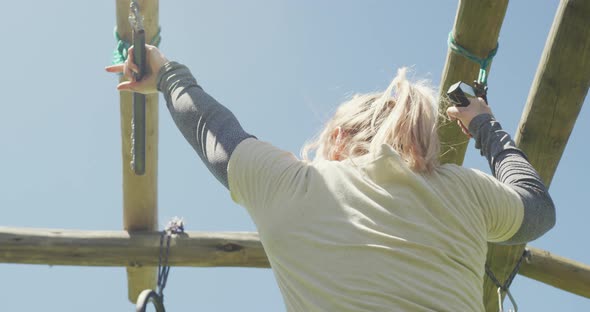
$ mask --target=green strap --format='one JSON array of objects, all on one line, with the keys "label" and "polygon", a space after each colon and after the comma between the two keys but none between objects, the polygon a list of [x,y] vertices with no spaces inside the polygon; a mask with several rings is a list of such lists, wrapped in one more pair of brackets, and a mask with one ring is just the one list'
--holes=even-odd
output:
[{"label": "green strap", "polygon": [[499,45],[498,43],[495,48],[491,50],[486,58],[480,58],[458,44],[457,43],[453,36],[452,30],[449,34],[448,41],[449,48],[454,52],[465,57],[470,60],[480,65],[480,69],[478,78],[477,82],[485,86],[487,83],[487,70],[490,64],[497,52]]},{"label": "green strap", "polygon": [[[112,64],[119,64],[124,63],[127,58],[128,54],[128,50],[132,44],[121,39],[117,31],[117,29],[115,26],[114,32],[114,36],[117,41],[117,45],[113,53],[113,57]],[[161,42],[161,38],[160,34],[161,30],[159,27],[157,32],[150,42],[149,45],[159,46],[160,42]]]}]

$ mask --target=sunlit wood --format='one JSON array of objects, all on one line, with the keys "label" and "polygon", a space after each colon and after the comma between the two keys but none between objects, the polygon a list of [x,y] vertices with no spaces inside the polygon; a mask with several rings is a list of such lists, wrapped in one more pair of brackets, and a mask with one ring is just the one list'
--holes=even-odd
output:
[{"label": "sunlit wood", "polygon": [[[131,92],[120,92],[122,153],[123,195],[123,219],[124,229],[128,231],[154,231],[158,228],[157,209],[157,187],[158,123],[158,95],[151,95],[146,97],[146,159],[145,174],[139,176],[134,173],[131,166],[131,141],[132,99]],[[128,283],[128,296],[130,301],[134,302],[141,291],[150,288],[156,288],[156,268],[149,268],[127,267]],[[158,0],[139,0],[138,2],[143,15],[147,41],[157,33],[159,25],[158,18]],[[121,39],[131,43],[131,27],[128,19],[130,0],[116,0],[116,9],[117,29]]]}]

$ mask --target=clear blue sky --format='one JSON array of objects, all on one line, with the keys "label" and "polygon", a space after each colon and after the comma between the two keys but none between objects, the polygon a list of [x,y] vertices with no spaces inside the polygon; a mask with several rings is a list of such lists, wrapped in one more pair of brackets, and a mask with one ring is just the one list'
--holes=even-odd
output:
[{"label": "clear blue sky", "polygon": [[[163,39],[161,47],[169,58],[187,64],[205,89],[235,113],[247,131],[297,154],[302,144],[316,133],[335,107],[350,94],[384,89],[399,66],[413,66],[416,77],[430,79],[438,86],[447,51],[447,36],[453,25],[458,1],[324,1],[298,0],[208,1],[178,0],[160,2],[160,19]],[[105,73],[115,43],[112,32],[115,21],[115,1],[54,0],[50,1],[8,1],[0,11],[0,30],[2,63],[0,121],[0,225],[8,226],[100,230],[122,230],[121,146],[119,104],[115,76]],[[159,216],[162,227],[172,216],[184,216],[187,231],[255,231],[254,226],[243,209],[231,201],[226,190],[207,172],[194,152],[179,134],[161,100],[160,105]],[[133,311],[133,306],[128,302],[125,268],[111,268],[0,264],[2,311]],[[489,78],[490,102],[498,119],[511,134],[517,126],[559,1],[553,0],[532,5],[527,1],[511,1],[501,32],[500,47]],[[168,311],[285,311],[280,294],[270,270],[229,268],[172,268],[165,294]],[[590,119],[587,103],[578,119],[550,189],[558,210],[558,223],[550,233],[530,245],[590,264],[587,192],[590,170],[587,162]],[[590,301],[520,276],[514,282],[512,291],[523,311],[590,311]],[[470,145],[465,165],[488,171],[486,163]]]}]

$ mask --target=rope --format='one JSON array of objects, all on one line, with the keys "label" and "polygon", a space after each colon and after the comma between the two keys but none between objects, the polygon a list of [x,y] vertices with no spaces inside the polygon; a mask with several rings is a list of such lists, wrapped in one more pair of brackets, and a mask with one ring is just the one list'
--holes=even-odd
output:
[{"label": "rope", "polygon": [[136,303],[136,312],[145,312],[149,304],[151,303],[157,312],[165,312],[163,291],[166,285],[170,268],[168,264],[168,260],[170,249],[170,243],[172,235],[184,233],[184,225],[182,219],[175,217],[167,224],[164,231],[161,232],[160,240],[159,253],[158,271],[157,292],[151,289],[147,289],[141,292]]},{"label": "rope", "polygon": [[[117,42],[116,48],[113,52],[113,56],[112,63],[113,65],[118,64],[124,63],[127,58],[128,54],[128,49],[132,46],[129,42],[122,40],[120,36],[117,31],[117,26],[114,29],[114,36]],[[161,28],[158,28],[157,32],[149,43],[150,45],[159,46],[161,39]]]},{"label": "rope", "polygon": [[458,44],[455,39],[452,30],[449,34],[448,41],[449,48],[454,52],[465,57],[470,60],[480,65],[480,69],[478,78],[477,82],[483,85],[483,86],[487,85],[487,70],[490,64],[497,52],[499,45],[498,43],[496,47],[489,52],[486,58],[481,58],[477,56]]},{"label": "rope", "polygon": [[487,264],[485,267],[485,271],[487,275],[497,287],[498,298],[499,304],[499,312],[503,312],[502,297],[502,291],[507,294],[514,308],[514,311],[517,312],[518,308],[515,300],[509,291],[509,288],[515,277],[518,272],[523,260],[529,257],[529,252],[526,248],[522,254],[511,273],[509,275],[504,284],[500,283],[496,276],[495,276]]},{"label": "rope", "polygon": [[[179,234],[184,233],[184,228],[183,219],[175,217],[168,223],[165,229],[162,233],[160,239],[160,248],[158,270],[158,280],[157,284],[158,288],[158,293],[163,301],[163,291],[166,285],[167,280],[170,269],[170,267],[168,264],[169,251],[172,234]],[[164,252],[163,244],[164,238],[166,236],[166,247]]]}]

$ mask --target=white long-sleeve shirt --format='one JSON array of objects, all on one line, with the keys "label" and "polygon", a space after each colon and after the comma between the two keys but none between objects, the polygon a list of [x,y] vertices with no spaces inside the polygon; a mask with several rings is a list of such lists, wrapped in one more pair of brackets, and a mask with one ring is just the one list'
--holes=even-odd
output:
[{"label": "white long-sleeve shirt", "polygon": [[483,311],[482,290],[487,241],[505,241],[517,233],[523,219],[523,202],[514,190],[486,174],[454,165],[443,165],[428,175],[414,173],[390,146],[384,144],[379,155],[369,155],[346,161],[321,161],[306,163],[272,145],[253,139],[245,139],[233,152],[228,169],[229,188],[233,199],[248,210],[256,225],[289,311]]}]

